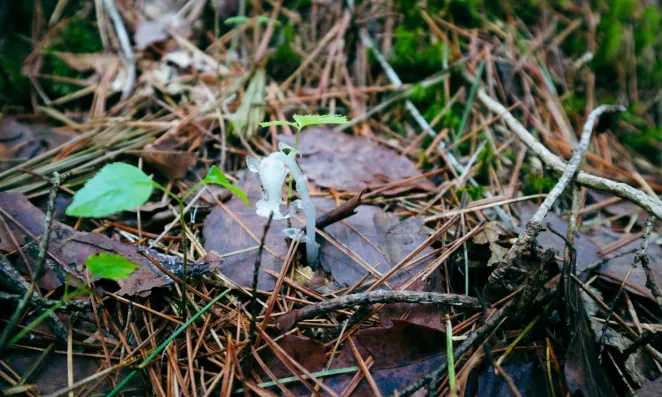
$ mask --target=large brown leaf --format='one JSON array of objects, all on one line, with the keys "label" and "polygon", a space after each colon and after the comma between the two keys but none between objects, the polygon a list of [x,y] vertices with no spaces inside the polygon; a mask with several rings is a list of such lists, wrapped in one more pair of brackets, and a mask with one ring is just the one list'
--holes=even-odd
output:
[{"label": "large brown leaf", "polygon": [[49,127],[37,124],[33,125],[29,125],[21,123],[12,118],[0,119],[0,156],[4,161],[0,165],[0,171],[6,170],[47,151],[65,143],[73,137],[53,130]]},{"label": "large brown leaf", "polygon": [[[438,330],[404,321],[396,320],[391,327],[370,328],[358,332],[352,337],[361,356],[364,361],[369,357],[375,359],[370,371],[383,396],[393,395],[394,391],[401,390],[425,374],[437,368],[445,359],[445,333]],[[346,346],[332,364],[332,368],[341,368],[358,365],[350,346]],[[330,377],[325,383],[338,392],[342,391],[351,380],[351,376],[346,375]],[[366,396],[373,395],[364,377],[353,395],[360,396]]]},{"label": "large brown leaf", "polygon": [[[410,160],[366,137],[356,137],[329,129],[321,128],[309,128],[302,132],[298,148],[303,156],[298,161],[303,172],[316,184],[323,187],[347,191],[358,191],[368,187],[397,181],[407,178],[419,176],[420,172]],[[427,179],[420,179],[411,183],[392,188],[381,193],[386,194],[394,194],[413,189],[433,190],[436,186]],[[279,136],[280,140],[294,147],[294,136]]]},{"label": "large brown leaf", "polygon": [[[340,244],[353,252],[366,264],[372,266],[379,264],[377,270],[383,274],[425,240],[426,236],[422,229],[422,219],[413,217],[401,222],[396,217],[385,213],[377,207],[362,205],[356,209],[357,214],[326,228],[325,232]],[[243,251],[226,257],[221,269],[224,274],[240,285],[250,286],[253,276],[253,268],[260,240],[267,220],[257,215],[254,206],[248,208],[241,200],[232,199],[222,207],[215,208],[207,218],[203,231],[206,250],[225,254]],[[353,285],[366,275],[367,270],[332,243],[318,235],[317,240],[321,245],[320,260],[322,265],[339,284]],[[279,273],[288,249],[283,230],[287,227],[287,220],[273,221],[265,240],[265,247],[261,260],[261,270],[258,280],[258,288],[268,290],[274,287],[275,279],[264,272],[264,268]],[[245,173],[240,186],[247,194],[251,203],[257,202],[262,196],[259,179],[255,173]],[[397,273],[388,281],[394,285],[409,279],[414,273],[432,259],[427,259],[406,270]],[[336,207],[333,200],[319,198],[314,200],[319,215]],[[304,226],[297,216],[292,219],[294,227]],[[421,255],[429,254],[431,249],[425,249]]]},{"label": "large brown leaf", "polygon": [[[182,261],[176,256],[160,254],[157,250],[144,249],[116,241],[104,235],[78,232],[61,222],[53,221],[49,243],[49,252],[57,261],[48,259],[46,263],[48,271],[40,281],[40,287],[51,290],[64,284],[67,274],[80,279],[88,257],[103,252],[118,254],[141,266],[127,280],[119,283],[122,288],[117,292],[122,295],[134,295],[147,296],[153,288],[168,286],[174,281],[156,267],[139,252],[142,250],[157,260],[167,269],[178,276],[182,276]],[[0,192],[0,207],[18,223],[21,227],[6,219],[14,238],[20,246],[33,241],[26,231],[37,238],[41,236],[45,214],[29,202],[25,196],[18,192]],[[187,275],[192,276],[200,275],[220,267],[220,260],[207,262],[201,261],[189,264]],[[8,230],[0,226],[0,251],[9,252],[17,249],[10,238]],[[30,244],[26,250],[27,258],[33,264],[38,252],[37,244]],[[27,269],[21,269],[24,273]]]}]

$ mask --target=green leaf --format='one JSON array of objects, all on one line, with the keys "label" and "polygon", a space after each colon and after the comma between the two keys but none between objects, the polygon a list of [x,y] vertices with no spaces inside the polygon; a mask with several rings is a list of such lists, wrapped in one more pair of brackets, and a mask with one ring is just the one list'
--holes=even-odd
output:
[{"label": "green leaf", "polygon": [[[249,22],[251,18],[244,16],[233,16],[226,19],[225,18],[224,25],[240,25]],[[274,19],[263,15],[259,15],[256,20],[258,24],[266,24],[273,21],[275,26],[280,26],[280,21]]]},{"label": "green leaf", "polygon": [[301,129],[307,126],[325,124],[344,124],[348,122],[345,116],[337,115],[299,115],[295,114],[293,117],[300,129]]},{"label": "green leaf", "polygon": [[300,128],[299,127],[296,123],[280,120],[276,120],[278,121],[262,122],[260,124],[261,127],[277,126],[288,125],[292,126],[296,128]]},{"label": "green leaf", "polygon": [[244,191],[232,185],[230,182],[220,169],[214,165],[210,169],[206,177],[201,181],[207,184],[216,184],[222,186],[230,191],[236,195],[242,200],[249,206],[251,205]]},{"label": "green leaf", "polygon": [[227,25],[239,25],[245,23],[250,20],[250,18],[246,16],[234,16],[226,19],[225,18],[224,24]]},{"label": "green leaf", "polygon": [[105,166],[75,194],[73,201],[66,211],[68,216],[99,218],[139,207],[146,203],[151,195],[155,183],[142,171],[137,167],[124,163],[113,163]]},{"label": "green leaf", "polygon": [[136,270],[140,267],[140,266],[117,254],[100,253],[100,254],[91,256],[86,260],[86,265],[91,274],[99,278],[115,280],[122,280],[126,279]]}]

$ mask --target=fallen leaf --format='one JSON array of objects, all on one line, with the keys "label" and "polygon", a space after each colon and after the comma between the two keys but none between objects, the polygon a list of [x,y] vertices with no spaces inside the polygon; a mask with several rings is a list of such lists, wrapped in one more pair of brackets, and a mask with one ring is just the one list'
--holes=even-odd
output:
[{"label": "fallen leaf", "polygon": [[644,384],[641,389],[637,390],[636,391],[638,397],[659,397],[660,393],[660,390],[662,390],[662,377],[658,377],[655,381],[647,381],[649,380],[644,381]]},{"label": "fallen leaf", "polygon": [[[522,396],[551,396],[545,371],[538,363],[531,362],[522,364],[511,362],[506,362],[500,366],[509,376],[512,379],[513,383]],[[511,389],[501,376],[497,374],[492,366],[486,365],[482,369],[473,371],[468,379],[464,396],[471,396],[510,397],[513,395]]]},{"label": "fallen leaf", "polygon": [[[579,272],[586,267],[592,265],[601,258],[597,255],[600,249],[584,232],[579,232],[575,238],[575,247],[577,251],[577,268]],[[565,249],[565,242],[547,230],[539,234],[536,240],[545,250],[551,248],[555,250],[557,254],[562,255]],[[555,230],[564,235],[567,233],[567,221],[556,214],[550,211],[544,219],[544,224],[550,223]],[[520,206],[520,230],[524,230],[526,223],[538,208],[532,204],[526,203]]]},{"label": "fallen leaf", "polygon": [[[625,278],[633,263],[636,252],[640,249],[641,239],[637,239],[608,254],[607,257],[612,258],[598,270],[603,280],[620,285],[621,281]],[[647,251],[654,280],[658,286],[662,285],[662,248],[656,241],[650,241]],[[627,290],[641,296],[642,294],[650,297],[650,293],[646,283],[646,277],[643,268],[639,265],[632,270],[628,279],[628,283],[637,287],[636,289],[626,285]],[[592,231],[590,236],[593,241],[604,247],[628,235],[617,233],[603,227],[600,228]]]},{"label": "fallen leaf", "polygon": [[[400,391],[423,375],[437,368],[445,359],[445,333],[436,329],[414,324],[407,321],[394,320],[392,327],[381,327],[365,329],[355,333],[352,337],[361,356],[364,361],[369,357],[375,359],[370,372],[383,396],[392,395],[396,390]],[[333,360],[332,368],[343,368],[358,365],[350,346],[345,346],[338,357]],[[339,393],[346,387],[353,376],[347,375],[328,377],[324,383],[330,386]],[[352,395],[363,396],[373,395],[364,377]]]},{"label": "fallen leaf", "polygon": [[[630,354],[623,364],[622,368],[628,376],[627,377],[633,384],[633,388],[640,388],[645,382],[647,378],[656,376],[658,374],[655,364],[649,356],[644,353],[642,349],[637,349],[634,353]],[[610,327],[607,327],[603,341],[604,344],[611,347],[622,354],[633,342]],[[590,322],[595,336],[596,343],[599,343],[602,333],[603,324],[591,318]]]},{"label": "fallen leaf", "polygon": [[490,248],[491,254],[490,258],[487,263],[487,266],[492,266],[503,261],[509,250],[500,245],[493,242],[491,242],[489,246]]},{"label": "fallen leaf", "polygon": [[63,52],[56,52],[52,53],[73,69],[80,72],[84,72],[93,70],[97,75],[102,76],[111,68],[117,68],[121,63],[119,56],[115,54],[93,53],[86,54]]},{"label": "fallen leaf", "polygon": [[[85,263],[90,256],[102,253],[118,254],[141,267],[126,280],[117,282],[121,287],[117,294],[146,296],[155,288],[171,285],[173,281],[157,268],[139,252],[143,250],[158,261],[166,268],[178,276],[182,275],[182,261],[175,256],[161,254],[157,251],[121,243],[101,234],[76,232],[73,228],[53,220],[49,245],[49,252],[71,267],[61,267],[58,262],[48,259],[46,263],[47,272],[40,282],[40,287],[51,290],[64,284],[67,274],[80,279],[85,267]],[[11,231],[19,244],[23,245],[33,241],[23,229],[38,238],[42,235],[45,214],[34,206],[20,192],[0,192],[0,207],[19,223],[22,227],[12,227]],[[217,269],[220,265],[219,261],[200,261],[188,265],[188,274],[193,277]],[[0,250],[10,252],[16,249],[8,238],[8,232],[0,226]],[[36,244],[31,244],[26,251],[28,259],[35,260],[39,249]],[[26,268],[20,270],[26,273]],[[5,221],[11,225],[10,220]]]},{"label": "fallen leaf", "polygon": [[482,230],[475,234],[473,240],[475,244],[490,244],[497,241],[500,235],[500,231],[498,227],[498,222],[493,221],[486,223]]},{"label": "fallen leaf", "polygon": [[[379,265],[378,272],[384,274],[428,237],[422,230],[423,222],[421,218],[414,217],[402,221],[374,206],[362,205],[356,208],[357,214],[326,228],[325,232],[342,245],[356,254],[369,266]],[[254,207],[248,207],[239,199],[232,199],[223,207],[215,207],[207,218],[203,230],[206,251],[213,250],[227,256],[220,269],[224,274],[242,286],[250,286],[253,278],[253,268],[259,244],[267,219],[257,215]],[[266,290],[273,288],[276,280],[264,272],[265,268],[278,273],[289,248],[282,229],[287,228],[287,220],[273,220],[265,241],[265,248],[261,260],[261,270],[258,279],[258,288]],[[317,240],[321,246],[320,260],[323,266],[339,284],[351,285],[362,279],[368,271],[331,243],[318,235]],[[262,197],[262,191],[257,173],[244,173],[240,186],[246,193],[250,202],[255,203]],[[388,279],[390,283],[397,284],[409,279],[418,270],[430,262],[430,257]],[[336,207],[334,200],[318,198],[313,200],[319,215]],[[302,219],[297,216],[292,218],[293,227],[303,227]],[[431,252],[429,247],[419,255],[423,256]]]},{"label": "fallen leaf", "polygon": [[[60,355],[51,353],[36,369],[26,383],[36,385],[39,391],[38,395],[49,395],[67,387],[68,387],[67,376],[68,372],[67,355]],[[25,374],[32,366],[41,353],[27,350],[18,351],[10,353],[6,359],[7,363],[13,370],[20,374]],[[100,369],[99,360],[87,357],[73,356],[72,361],[73,377],[77,380],[84,379],[95,374]],[[111,390],[111,384],[108,382],[103,382],[93,391],[105,393]]]},{"label": "fallen leaf", "polygon": [[0,171],[14,167],[47,151],[63,144],[70,140],[73,136],[57,132],[49,127],[37,124],[31,125],[18,122],[15,118],[7,117],[5,118],[0,118],[0,156],[4,161],[0,163]]},{"label": "fallen leaf", "polygon": [[264,118],[266,108],[262,104],[266,94],[266,74],[264,69],[258,69],[248,84],[240,105],[233,117],[234,128],[233,132],[246,138],[251,138],[259,128],[259,124]]},{"label": "fallen leaf", "polygon": [[[181,278],[183,263],[179,257],[162,254],[157,251],[118,242],[104,235],[92,233],[77,233],[67,241],[62,254],[65,260],[78,265],[79,271],[83,271],[83,265],[89,257],[103,252],[117,254],[140,266],[140,268],[132,273],[126,281],[118,280],[116,281],[121,287],[117,294],[127,296],[148,296],[154,288],[160,288],[168,286],[175,282],[140,253],[142,251],[151,256],[165,268],[177,276]],[[187,273],[188,277],[198,277],[220,267],[220,262],[209,262],[199,261],[188,264]]]},{"label": "fallen leaf", "polygon": [[[11,192],[0,192],[0,208],[15,220],[19,225],[14,224],[10,219],[4,218],[9,230],[0,224],[0,251],[7,253],[15,251],[24,246],[24,253],[29,262],[31,269],[35,266],[39,250],[38,245],[30,236],[31,235],[38,239],[42,236],[45,217],[44,213],[27,200],[21,192],[9,191]],[[45,264],[46,272],[39,282],[39,286],[47,290],[53,290],[63,285],[65,281],[65,274],[70,273],[54,260],[47,258]],[[51,226],[51,230],[49,242],[49,252],[61,253],[66,240],[76,232],[72,228],[53,219]],[[18,270],[25,274],[29,273],[22,260],[16,260]],[[15,246],[14,241],[21,247]],[[78,277],[75,273],[71,275]]]},{"label": "fallen leaf", "polygon": [[187,151],[174,150],[172,145],[156,145],[150,144],[145,146],[144,150],[140,152],[141,157],[149,164],[170,178],[177,179],[185,177],[188,170],[196,165],[197,159],[196,155]]},{"label": "fallen leaf", "polygon": [[143,50],[152,44],[161,42],[167,40],[169,36],[168,36],[165,25],[158,21],[140,21],[137,26],[134,35],[134,41],[138,50]]},{"label": "fallen leaf", "polygon": [[[366,137],[358,137],[328,129],[315,127],[306,129],[302,131],[298,149],[303,156],[297,160],[304,174],[318,186],[346,191],[358,191],[371,186],[394,182],[407,178],[421,176],[420,172],[412,162],[408,159]],[[434,184],[426,179],[420,179],[410,183],[389,189],[381,193],[391,195],[413,189],[434,190]],[[293,146],[295,142],[294,136],[278,136],[279,140]]]},{"label": "fallen leaf", "polygon": [[572,320],[571,339],[566,352],[566,361],[564,365],[564,373],[569,392],[573,396],[579,391],[586,397],[613,396],[615,391],[600,362],[593,332],[589,324],[582,296],[577,283],[572,283],[568,289],[568,294],[567,298],[572,311],[571,316]]},{"label": "fallen leaf", "polygon": [[[403,221],[392,215],[384,212],[379,207],[362,205],[356,208],[357,213],[342,222],[336,223],[326,228],[325,232],[360,258],[367,264],[375,268],[380,274],[384,274],[426,240],[427,236],[423,230],[423,219],[419,217],[410,217]],[[321,247],[320,261],[325,269],[330,272],[338,283],[346,285],[353,285],[362,279],[367,272],[362,266],[341,250],[331,243],[318,237]],[[413,276],[423,267],[430,263],[433,258],[428,258],[396,273],[387,281],[393,285],[397,285],[409,280]],[[316,201],[316,206],[324,211],[328,211],[336,206],[332,200]],[[432,249],[428,247],[420,253],[419,257],[431,254]]]}]

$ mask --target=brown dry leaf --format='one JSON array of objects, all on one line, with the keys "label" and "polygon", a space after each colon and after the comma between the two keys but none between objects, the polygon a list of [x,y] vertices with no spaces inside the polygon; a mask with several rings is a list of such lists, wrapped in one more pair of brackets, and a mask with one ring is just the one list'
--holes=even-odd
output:
[{"label": "brown dry leaf", "polygon": [[498,222],[492,221],[485,224],[484,228],[480,231],[474,236],[473,240],[475,244],[490,244],[497,241],[499,239],[500,231],[498,227]]},{"label": "brown dry leaf", "polygon": [[[251,172],[245,172],[240,185],[253,205],[249,207],[243,202],[237,198],[233,197],[222,207],[215,207],[206,219],[203,230],[205,241],[204,248],[208,251],[215,251],[223,255],[227,255],[221,267],[221,272],[238,284],[244,286],[250,286],[253,278],[253,265],[257,256],[257,252],[267,219],[259,216],[255,212],[255,203],[262,198],[262,191],[258,175]],[[278,273],[288,252],[288,245],[282,230],[288,227],[287,220],[273,220],[266,237],[265,244],[261,259],[261,270],[258,280],[258,288],[264,290],[271,290],[275,283],[275,279],[263,271],[267,269]],[[293,225],[301,228],[302,224],[293,219]]]},{"label": "brown dry leaf", "polygon": [[197,157],[193,153],[186,151],[173,150],[169,145],[156,145],[148,144],[140,154],[146,162],[170,178],[177,179],[185,177],[188,169],[194,167],[197,161]]},{"label": "brown dry leaf", "polygon": [[[422,230],[423,222],[421,218],[414,217],[401,221],[377,207],[362,205],[357,208],[357,214],[326,228],[325,232],[372,267],[379,264],[378,273],[385,273],[427,238]],[[217,206],[207,218],[203,231],[206,251],[213,250],[223,254],[235,253],[226,257],[221,269],[224,274],[240,285],[250,286],[253,276],[253,267],[245,264],[253,264],[267,219],[256,215],[254,206],[248,207],[240,200],[232,199],[222,208]],[[367,272],[362,266],[324,238],[318,235],[317,240],[321,246],[320,261],[324,269],[330,273],[339,284],[351,285],[362,279]],[[287,220],[273,221],[266,238],[261,267],[278,273],[288,250],[288,244],[282,231],[287,227]],[[257,173],[245,173],[240,187],[246,192],[251,203],[257,202],[262,196],[262,191]],[[432,259],[427,258],[409,269],[396,273],[388,282],[397,284],[408,279]],[[319,215],[336,207],[334,200],[313,199]],[[258,288],[268,290],[272,288],[276,280],[263,271],[259,276]],[[293,227],[303,227],[303,217],[292,217]],[[423,256],[431,252],[429,247],[419,255]]]},{"label": "brown dry leaf", "polygon": [[[424,374],[436,369],[445,359],[445,333],[435,329],[411,323],[407,321],[395,320],[392,327],[382,327],[365,329],[355,333],[352,337],[360,354],[364,361],[369,357],[375,359],[370,371],[383,396],[392,395],[397,390],[401,390]],[[342,368],[357,365],[354,355],[350,347],[346,346],[337,358],[333,360],[332,368]],[[353,374],[330,377],[324,382],[338,392],[343,390],[352,378]],[[373,395],[364,377],[353,395],[360,396]]]},{"label": "brown dry leaf", "polygon": [[55,52],[53,55],[57,56],[70,67],[76,71],[83,72],[94,70],[99,76],[103,76],[107,70],[118,67],[121,63],[119,56],[114,54],[94,53],[85,54],[62,52]]},{"label": "brown dry leaf", "polygon": [[[593,264],[600,259],[598,255],[600,249],[584,232],[579,232],[575,238],[575,247],[577,251],[577,269],[581,270]],[[539,234],[536,240],[542,246],[544,250],[551,248],[555,250],[557,254],[565,252],[565,242],[547,230]],[[549,222],[554,229],[564,235],[567,233],[567,221],[556,214],[550,211],[544,219],[545,226]],[[521,211],[520,216],[520,229],[524,230],[526,223],[537,209],[533,204],[527,203],[520,206]]]},{"label": "brown dry leaf", "polygon": [[[117,281],[121,288],[116,294],[128,296],[148,296],[154,288],[159,288],[171,285],[174,281],[154,265],[139,252],[142,251],[148,254],[176,276],[181,277],[183,273],[182,269],[183,263],[178,257],[162,254],[154,250],[142,248],[118,242],[103,235],[91,233],[77,233],[67,241],[63,255],[67,261],[78,264],[79,270],[83,270],[82,264],[91,256],[103,252],[118,254],[140,266],[126,281]],[[197,277],[212,271],[220,267],[220,260],[212,262],[199,261],[188,265],[186,274],[190,277]]]},{"label": "brown dry leaf", "polygon": [[[373,186],[399,181],[404,179],[421,175],[415,164],[408,159],[366,137],[356,137],[329,129],[321,128],[309,128],[302,132],[298,148],[303,157],[297,159],[304,174],[318,186],[346,191],[357,191]],[[435,187],[433,183],[426,179],[420,179],[411,183],[386,190],[383,194],[392,195],[413,189],[419,189],[432,191]],[[294,147],[294,136],[279,136],[279,140]]]},{"label": "brown dry leaf", "polygon": [[0,158],[4,160],[0,165],[0,171],[6,170],[47,151],[63,144],[74,137],[58,132],[47,126],[37,124],[33,125],[23,124],[10,117],[0,119]]},{"label": "brown dry leaf", "polygon": [[[639,250],[641,243],[641,237],[608,254],[607,257],[613,257],[600,270],[603,279],[610,282],[620,284],[629,271],[634,261],[635,253]],[[647,251],[650,263],[650,268],[656,283],[658,286],[662,285],[662,247],[652,238]],[[625,286],[630,291],[639,295],[643,292],[650,297],[650,293],[646,283],[646,278],[644,270],[640,265],[632,270],[627,282],[639,288],[636,289]],[[591,232],[590,238],[602,247],[604,247],[628,235],[617,233],[603,227]]]},{"label": "brown dry leaf", "polygon": [[[141,266],[128,280],[119,282],[121,288],[118,294],[131,296],[136,295],[147,296],[153,288],[169,286],[173,281],[157,268],[139,252],[142,248],[118,242],[100,234],[76,232],[73,228],[53,220],[49,245],[49,253],[56,256],[60,261],[74,267],[64,268],[49,258],[46,263],[48,271],[39,283],[42,288],[52,290],[64,284],[67,274],[80,279],[86,261],[89,256],[104,252],[119,254]],[[23,229],[39,239],[43,230],[44,213],[33,205],[20,192],[0,192],[0,207],[22,226],[10,228],[14,238],[21,246],[32,241],[28,234]],[[164,255],[154,250],[143,250],[157,260],[166,268],[178,276],[182,274],[182,262],[177,256]],[[220,267],[219,260],[207,262],[201,261],[189,265],[187,273],[191,276],[200,275]],[[0,250],[10,252],[16,249],[11,240],[6,229],[0,226]],[[29,260],[34,261],[38,253],[37,244],[31,244],[25,251]],[[10,220],[6,219],[7,224],[13,224]],[[24,273],[27,269],[21,269]]]}]

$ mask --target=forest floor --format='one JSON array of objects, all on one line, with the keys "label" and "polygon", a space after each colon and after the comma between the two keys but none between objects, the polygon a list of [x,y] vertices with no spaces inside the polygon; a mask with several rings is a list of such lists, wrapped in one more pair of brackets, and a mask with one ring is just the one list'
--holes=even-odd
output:
[{"label": "forest floor", "polygon": [[662,9],[645,0],[501,2],[473,0],[424,1],[46,0],[0,4],[0,375],[0,395],[57,396],[315,396],[557,396],[658,395],[662,383],[662,241],[662,55]]}]

